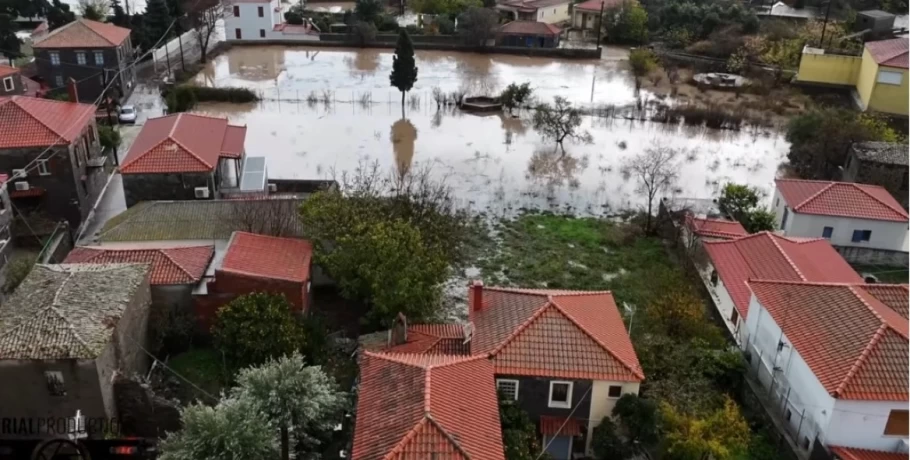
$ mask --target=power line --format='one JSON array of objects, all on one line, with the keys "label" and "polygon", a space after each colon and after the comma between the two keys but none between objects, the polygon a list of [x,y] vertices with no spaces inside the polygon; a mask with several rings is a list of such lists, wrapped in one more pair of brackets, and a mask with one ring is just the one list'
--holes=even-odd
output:
[{"label": "power line", "polygon": [[[593,386],[589,386],[585,393],[569,414],[556,432],[557,435],[565,426],[571,419],[575,412],[583,403],[593,387]],[[554,435],[543,447],[539,455],[534,460],[539,460],[546,452],[550,444],[555,440],[556,436]]]}]

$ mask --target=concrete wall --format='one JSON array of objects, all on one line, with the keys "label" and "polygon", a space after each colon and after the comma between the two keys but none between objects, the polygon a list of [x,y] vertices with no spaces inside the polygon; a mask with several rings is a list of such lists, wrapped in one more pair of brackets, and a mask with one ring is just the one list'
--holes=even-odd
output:
[{"label": "concrete wall", "polygon": [[216,195],[215,178],[213,173],[192,173],[176,174],[122,174],[123,188],[127,207],[130,207],[141,201],[160,200],[195,200],[195,187],[207,187],[210,191],[209,199],[214,199]]},{"label": "concrete wall", "polygon": [[864,49],[860,71],[856,83],[856,93],[859,98],[860,105],[862,110],[867,110],[875,85],[875,80],[877,75],[878,67],[868,50]]},{"label": "concrete wall", "polygon": [[906,116],[908,115],[908,100],[910,93],[908,90],[908,70],[906,69],[878,66],[877,68],[876,79],[882,71],[900,73],[902,76],[900,85],[885,83],[876,81],[872,94],[867,106],[868,110]]},{"label": "concrete wall", "polygon": [[551,24],[555,24],[567,21],[569,21],[570,17],[569,8],[570,10],[570,3],[563,3],[565,4],[554,5],[546,7],[538,8],[537,15],[537,21]]},{"label": "concrete wall", "polygon": [[573,28],[584,30],[596,30],[599,23],[600,12],[592,12],[579,10],[575,10],[573,13],[573,20],[572,24]]},{"label": "concrete wall", "polygon": [[852,86],[856,85],[862,63],[862,58],[858,56],[850,56],[835,54],[825,54],[823,50],[806,46],[803,51],[797,75],[797,81],[804,83],[815,83],[835,85]]},{"label": "concrete wall", "polygon": [[856,264],[879,265],[897,267],[907,267],[910,260],[910,253],[903,251],[894,251],[862,247],[856,247],[834,246],[834,248],[847,262]]},{"label": "concrete wall", "polygon": [[831,444],[867,449],[886,451],[894,451],[900,439],[908,439],[906,433],[902,436],[884,435],[884,430],[891,410],[907,410],[907,401],[872,401],[836,400],[832,419],[825,435],[826,441]]},{"label": "concrete wall", "polygon": [[585,450],[589,455],[593,455],[591,448],[591,442],[594,428],[600,424],[604,417],[611,416],[616,403],[619,398],[611,398],[608,391],[610,386],[622,386],[622,395],[627,394],[639,394],[640,383],[634,382],[620,382],[602,381],[598,380],[593,382],[590,398],[591,398],[589,419]]}]

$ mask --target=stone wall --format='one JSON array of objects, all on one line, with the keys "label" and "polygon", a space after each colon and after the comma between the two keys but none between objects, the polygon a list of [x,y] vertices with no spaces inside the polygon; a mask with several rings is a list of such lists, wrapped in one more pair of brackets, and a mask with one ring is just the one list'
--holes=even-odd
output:
[{"label": "stone wall", "polygon": [[214,173],[177,173],[173,174],[123,174],[123,186],[127,208],[141,201],[166,200],[196,200],[195,193],[195,187],[207,187],[210,191],[209,199],[215,199],[215,190]]},{"label": "stone wall", "polygon": [[906,268],[910,262],[910,256],[907,252],[861,247],[834,246],[838,253],[848,262],[852,264],[863,264],[902,267]]},{"label": "stone wall", "polygon": [[851,157],[847,167],[844,171],[843,180],[849,182],[877,185],[884,187],[906,210],[908,206],[908,191],[905,187],[908,185],[905,179],[908,173],[908,166],[891,165],[859,160],[851,153]]}]

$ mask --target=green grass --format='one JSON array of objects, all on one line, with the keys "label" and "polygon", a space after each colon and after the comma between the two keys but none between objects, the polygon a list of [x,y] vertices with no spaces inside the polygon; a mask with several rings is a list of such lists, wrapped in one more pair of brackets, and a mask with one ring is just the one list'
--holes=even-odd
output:
[{"label": "green grass", "polygon": [[[227,376],[222,363],[222,355],[215,350],[208,348],[195,348],[180,354],[169,360],[168,366],[181,376],[193,383],[210,395],[218,397],[223,389],[227,389]],[[179,379],[185,391],[180,392],[189,400],[199,399],[208,404],[215,403],[210,398],[181,379]]]},{"label": "green grass", "polygon": [[881,283],[897,283],[904,284],[908,283],[908,276],[910,276],[910,271],[906,268],[894,267],[875,265],[870,265],[854,264],[852,266],[856,272],[861,275],[866,274],[871,274],[878,278]]}]

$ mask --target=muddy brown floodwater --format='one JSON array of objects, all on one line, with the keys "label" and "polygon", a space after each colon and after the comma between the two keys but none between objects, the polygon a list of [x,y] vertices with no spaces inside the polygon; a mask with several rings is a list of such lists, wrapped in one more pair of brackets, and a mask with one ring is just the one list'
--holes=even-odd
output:
[{"label": "muddy brown floodwater", "polygon": [[499,214],[523,208],[550,209],[597,215],[644,204],[634,180],[622,176],[622,161],[656,144],[686,149],[679,162],[679,181],[673,193],[689,197],[711,198],[726,181],[744,182],[768,191],[789,146],[779,132],[757,130],[723,131],[592,116],[584,117],[583,127],[594,139],[590,144],[567,143],[565,157],[531,128],[528,112],[519,119],[500,114],[478,116],[435,106],[431,88],[475,94],[496,93],[509,83],[531,81],[536,96],[545,101],[559,94],[586,108],[606,104],[631,104],[636,100],[632,79],[621,60],[580,61],[446,52],[417,52],[419,79],[409,97],[406,117],[402,117],[399,92],[388,85],[392,59],[390,51],[284,47],[237,47],[213,60],[196,78],[199,83],[217,86],[242,86],[257,90],[264,99],[257,104],[200,104],[198,110],[228,117],[232,122],[247,125],[247,155],[267,157],[270,178],[323,178],[356,168],[363,160],[376,160],[389,169],[404,172],[419,165],[429,165],[435,173],[446,177],[465,205]]}]

